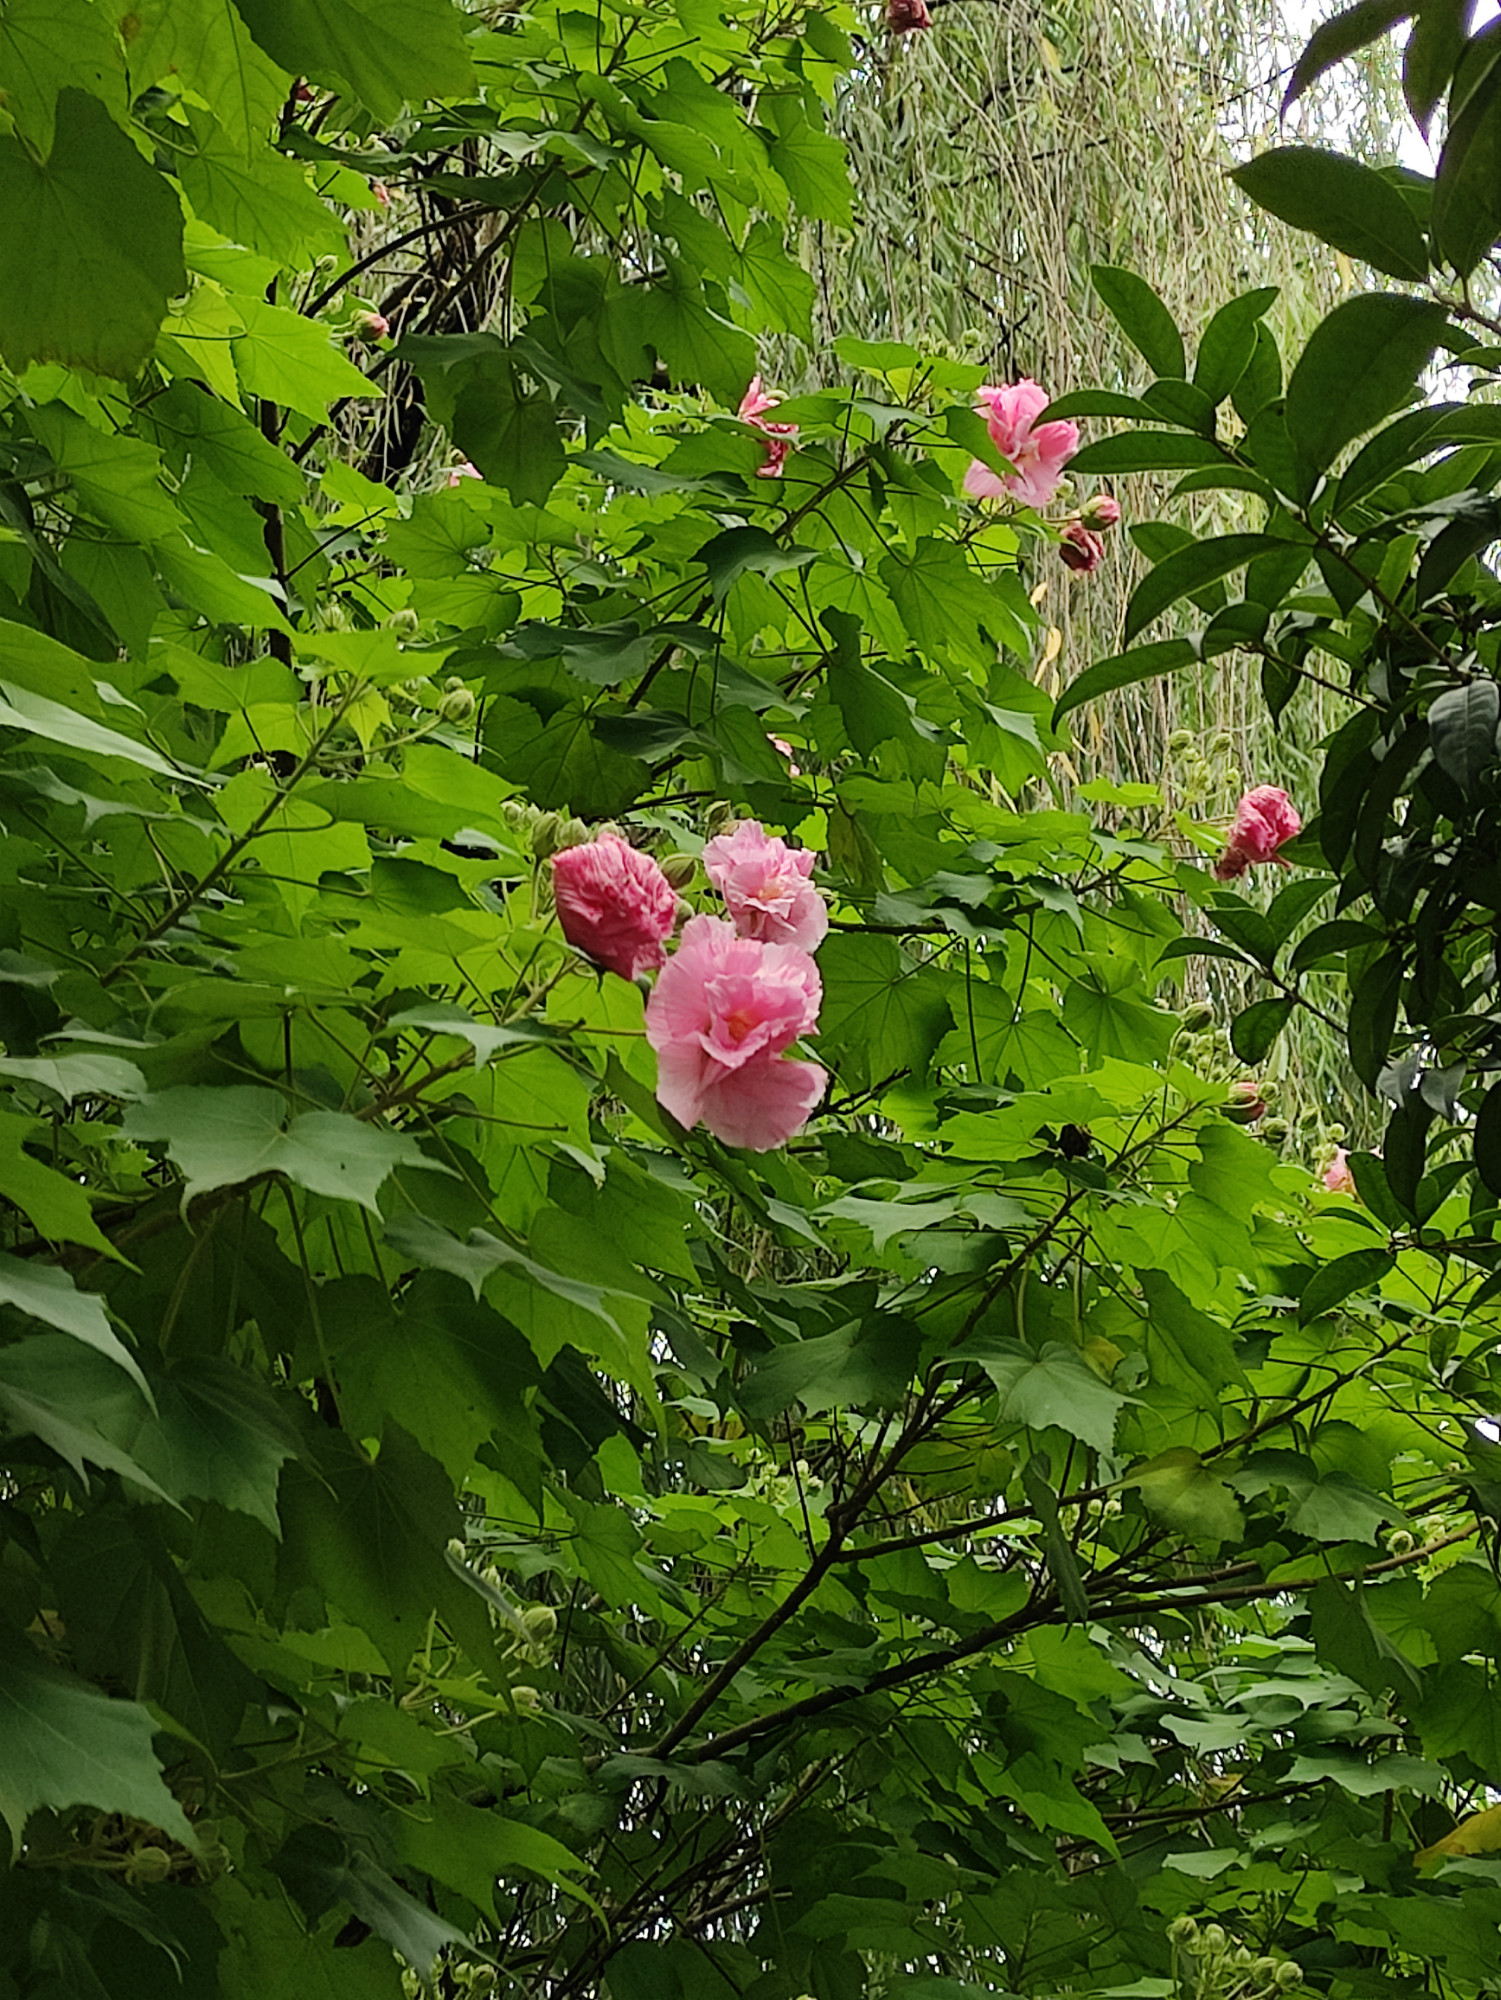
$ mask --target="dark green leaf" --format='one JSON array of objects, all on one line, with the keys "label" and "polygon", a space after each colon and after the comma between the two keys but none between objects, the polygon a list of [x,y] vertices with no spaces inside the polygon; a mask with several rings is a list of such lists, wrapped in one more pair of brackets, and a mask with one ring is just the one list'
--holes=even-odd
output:
[{"label": "dark green leaf", "polygon": [[1343,302],[1314,330],[1293,372],[1287,391],[1287,425],[1299,461],[1305,495],[1330,468],[1341,451],[1412,395],[1440,337],[1446,317],[1441,306],[1397,294],[1366,293]]},{"label": "dark green leaf", "polygon": [[1425,0],[1415,17],[1403,56],[1403,90],[1410,113],[1426,138],[1432,115],[1449,84],[1464,48],[1476,0]]},{"label": "dark green leaf", "polygon": [[473,87],[473,79],[463,34],[464,17],[445,0],[318,0],[314,6],[299,0],[234,0],[258,44],[288,72],[347,87],[383,123],[394,119],[404,103],[415,103],[428,96],[460,95]]},{"label": "dark green leaf", "polygon": [[1088,444],[1071,460],[1071,470],[1082,473],[1112,474],[1222,466],[1232,463],[1223,448],[1210,440],[1182,432],[1146,430],[1125,433]]},{"label": "dark green leaf", "polygon": [[1166,557],[1137,585],[1126,610],[1125,635],[1128,641],[1180,599],[1235,572],[1259,555],[1279,551],[1288,546],[1284,538],[1260,534],[1239,534],[1196,541]]},{"label": "dark green leaf", "polygon": [[1374,42],[1419,10],[1417,0],[1357,0],[1357,4],[1345,9],[1321,23],[1313,33],[1297,61],[1282,101],[1283,114],[1325,71]]},{"label": "dark green leaf", "polygon": [[1476,679],[1445,691],[1432,702],[1428,715],[1428,726],[1435,759],[1467,796],[1472,793],[1482,773],[1495,761],[1497,753],[1497,725],[1501,715],[1501,690],[1493,679]]},{"label": "dark green leaf", "polygon": [[1417,281],[1427,275],[1428,261],[1423,234],[1399,190],[1385,176],[1349,157],[1313,147],[1294,146],[1271,150],[1233,171],[1232,178],[1262,208],[1295,227],[1312,232],[1333,247],[1389,275]]},{"label": "dark green leaf", "polygon": [[1378,1075],[1387,1062],[1397,1015],[1405,966],[1402,952],[1394,949],[1363,974],[1353,992],[1349,1016],[1348,1039],[1352,1066],[1368,1088],[1375,1089]]},{"label": "dark green leaf", "polygon": [[1096,663],[1074,679],[1064,691],[1054,711],[1054,724],[1076,707],[1118,687],[1157,677],[1198,661],[1198,650],[1187,639],[1170,639],[1135,648]]},{"label": "dark green leaf", "polygon": [[1259,321],[1277,297],[1277,287],[1261,287],[1227,304],[1217,311],[1200,337],[1193,382],[1216,406],[1230,394],[1250,366],[1257,349]]},{"label": "dark green leaf", "polygon": [[1257,1002],[1237,1015],[1231,1026],[1231,1042],[1236,1054],[1248,1063],[1255,1064],[1262,1060],[1291,1016],[1295,1003],[1291,998],[1273,998]]},{"label": "dark green leaf", "polygon": [[1304,1287],[1299,1299],[1299,1319],[1304,1324],[1337,1306],[1353,1293],[1374,1286],[1395,1264],[1394,1255],[1389,1251],[1374,1247],[1349,1252],[1320,1267]]},{"label": "dark green leaf", "polygon": [[1183,377],[1186,373],[1183,339],[1166,307],[1149,284],[1130,270],[1104,265],[1091,266],[1091,276],[1095,290],[1127,336],[1159,377]]},{"label": "dark green leaf", "polygon": [[803,567],[815,559],[817,551],[804,548],[785,549],[764,529],[754,526],[743,526],[725,529],[705,542],[694,554],[693,560],[707,568],[711,587],[716,597],[723,598],[741,576],[750,573],[772,576]]}]

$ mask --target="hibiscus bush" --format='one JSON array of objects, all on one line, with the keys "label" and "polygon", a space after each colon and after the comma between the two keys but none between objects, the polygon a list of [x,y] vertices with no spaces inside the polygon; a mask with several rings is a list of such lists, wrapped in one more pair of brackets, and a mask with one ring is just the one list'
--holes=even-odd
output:
[{"label": "hibiscus bush", "polygon": [[[1474,297],[1366,291],[1338,306],[1284,379],[1260,293],[1206,310],[1195,356],[1141,277],[1095,279],[1144,357],[1137,385],[1038,384],[825,325],[799,243],[859,225],[825,109],[942,16],[697,4],[469,11],[440,0],[15,2],[0,17],[0,1213],[0,2000],[503,1994],[535,2000],[817,2000],[1406,1994],[1427,1975],[1472,2000],[1493,1990],[1501,1909],[1495,1807],[1495,1005],[1495,414],[1483,397],[1417,400],[1440,348],[1488,382]],[[1233,825],[1199,825],[1153,789],[1092,780],[1067,718],[1126,682],[1254,659],[1275,717],[1314,679],[1349,700],[1316,798],[1289,796],[1270,727]],[[1409,285],[1458,252],[1464,145],[1490,41],[1463,50],[1422,12],[1415,101],[1463,57],[1437,186],[1321,158],[1249,167],[1248,188]],[[1348,1024],[1352,1066],[1390,1110],[1383,1150],[1324,1159],[1275,1090],[1278,1034],[1299,1005]],[[1056,604],[1125,525],[1151,555],[1118,653],[1057,680]],[[1245,495],[1257,525],[1205,541],[1174,521],[1124,523],[1109,481],[1142,466]],[[821,361],[796,394],[771,371],[798,340]],[[1312,61],[1379,25],[1361,6]]]}]

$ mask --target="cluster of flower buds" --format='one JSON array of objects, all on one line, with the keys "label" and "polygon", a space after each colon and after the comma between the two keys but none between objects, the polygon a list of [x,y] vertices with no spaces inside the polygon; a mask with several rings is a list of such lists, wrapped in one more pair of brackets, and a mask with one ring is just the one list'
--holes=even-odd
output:
[{"label": "cluster of flower buds", "polygon": [[1107,493],[1094,497],[1062,531],[1059,556],[1067,568],[1080,574],[1092,574],[1102,565],[1105,553],[1104,533],[1117,525],[1121,518],[1121,510],[1117,501]]},{"label": "cluster of flower buds", "polygon": [[788,1056],[792,1043],[815,1031],[823,987],[812,954],[827,933],[828,917],[823,898],[811,881],[814,855],[788,846],[753,821],[731,826],[705,844],[703,869],[723,900],[726,916],[690,914],[671,959],[666,948],[677,922],[677,888],[691,879],[692,863],[672,876],[651,857],[609,832],[552,854],[554,900],[560,925],[567,942],[606,970],[634,980],[660,972],[647,998],[646,1035],[658,1059],[657,1099],[685,1127],[701,1124],[727,1144],[766,1152],[800,1132],[825,1091],[828,1075],[820,1066]]}]

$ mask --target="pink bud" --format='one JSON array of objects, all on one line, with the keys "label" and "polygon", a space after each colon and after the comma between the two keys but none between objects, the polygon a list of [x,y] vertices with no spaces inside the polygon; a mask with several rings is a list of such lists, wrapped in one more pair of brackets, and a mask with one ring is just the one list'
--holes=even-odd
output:
[{"label": "pink bud", "polygon": [[358,314],[355,321],[356,332],[364,338],[386,338],[390,331],[389,323],[384,315],[374,311]]},{"label": "pink bud", "polygon": [[1109,494],[1101,494],[1093,497],[1081,510],[1080,519],[1085,528],[1097,531],[1109,530],[1119,524],[1121,517],[1121,510],[1118,502]]},{"label": "pink bud", "polygon": [[795,753],[792,745],[778,736],[770,736],[768,739],[771,744],[787,762],[789,776],[796,777],[801,775],[801,769],[795,761]]},{"label": "pink bud", "polygon": [[449,470],[445,483],[448,488],[458,487],[464,479],[481,479],[482,475],[470,462],[465,461],[458,467]]},{"label": "pink bud", "polygon": [[643,971],[661,968],[665,961],[664,943],[674,929],[677,896],[656,861],[613,835],[602,835],[593,842],[566,849],[552,857],[554,895],[560,926],[568,943],[607,969],[633,981]]},{"label": "pink bud", "polygon": [[314,101],[314,92],[304,79],[299,79],[294,85],[292,94],[294,101],[298,103],[308,103]]},{"label": "pink bud", "polygon": [[1102,538],[1077,520],[1063,527],[1059,553],[1064,564],[1072,571],[1083,574],[1093,574],[1102,564],[1105,552]]},{"label": "pink bud", "polygon": [[888,30],[894,34],[902,34],[930,28],[932,24],[930,12],[924,0],[888,0],[886,23]]},{"label": "pink bud", "polygon": [[1247,1125],[1256,1123],[1265,1114],[1268,1107],[1261,1093],[1259,1082],[1251,1077],[1237,1082],[1230,1087],[1229,1100],[1224,1109],[1225,1115],[1234,1122]]},{"label": "pink bud", "polygon": [[387,186],[382,181],[372,181],[370,185],[372,195],[382,208],[389,208],[391,199]]},{"label": "pink bud", "polygon": [[1324,1187],[1331,1193],[1343,1193],[1359,1199],[1354,1178],[1349,1166],[1346,1149],[1337,1145],[1322,1175]]},{"label": "pink bud", "polygon": [[1277,850],[1301,831],[1302,820],[1283,789],[1262,785],[1245,793],[1239,803],[1226,848],[1214,866],[1215,878],[1226,882],[1242,876],[1250,866],[1275,861],[1286,867]]}]

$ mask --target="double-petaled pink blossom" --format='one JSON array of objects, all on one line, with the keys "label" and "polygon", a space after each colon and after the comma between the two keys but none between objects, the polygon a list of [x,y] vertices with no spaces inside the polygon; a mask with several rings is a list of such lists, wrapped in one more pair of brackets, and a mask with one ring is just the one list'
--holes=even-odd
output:
[{"label": "double-petaled pink blossom", "polygon": [[1301,819],[1285,791],[1278,787],[1260,786],[1245,793],[1239,803],[1226,848],[1214,865],[1214,876],[1222,882],[1239,878],[1250,866],[1274,861],[1285,867],[1278,850],[1301,831]]},{"label": "double-petaled pink blossom", "polygon": [[605,968],[629,979],[664,966],[664,944],[674,928],[677,896],[657,862],[614,835],[602,835],[593,842],[563,850],[552,858],[554,896],[560,927],[570,944]]},{"label": "double-petaled pink blossom", "polygon": [[827,1073],[817,1065],[785,1056],[791,1043],[814,1030],[822,995],[818,970],[807,951],[740,936],[722,919],[698,915],[686,923],[678,949],[655,984],[646,1008],[646,1035],[658,1058],[657,1098],[683,1126],[703,1125],[726,1144],[763,1152],[781,1145],[801,1130],[826,1089]]},{"label": "double-petaled pink blossom", "polygon": [[828,917],[824,900],[810,880],[815,858],[810,850],[789,848],[779,837],[767,835],[758,821],[746,821],[709,841],[703,851],[703,865],[711,883],[722,895],[737,933],[743,937],[815,951],[828,931]]},{"label": "double-petaled pink blossom", "polygon": [[737,414],[741,419],[759,430],[765,437],[766,460],[757,470],[757,476],[764,478],[780,477],[787,457],[798,434],[798,425],[770,421],[765,414],[776,407],[779,399],[765,391],[761,377],[758,373],[752,379],[740,403]]},{"label": "double-petaled pink blossom", "polygon": [[963,479],[964,490],[974,498],[1012,498],[1036,509],[1046,505],[1057,491],[1067,463],[1080,446],[1077,425],[1062,419],[1037,426],[1035,421],[1051,398],[1033,379],[1025,378],[1013,385],[985,385],[977,391],[977,412],[984,417],[996,450],[1012,464],[1013,472],[998,474],[978,460],[972,461]]}]

